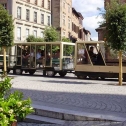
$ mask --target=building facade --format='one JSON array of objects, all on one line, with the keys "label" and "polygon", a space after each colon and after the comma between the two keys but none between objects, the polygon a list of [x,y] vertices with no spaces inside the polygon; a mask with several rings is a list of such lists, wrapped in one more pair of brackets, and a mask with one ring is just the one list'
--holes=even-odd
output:
[{"label": "building facade", "polygon": [[52,26],[56,27],[56,28],[60,34],[61,36],[61,40],[63,36],[64,37],[68,38],[70,33],[71,33],[71,28],[72,30],[71,26],[72,18],[72,0],[52,0]]},{"label": "building facade", "polygon": [[84,40],[85,41],[92,41],[91,36],[91,35],[90,31],[85,29],[86,28],[83,28]]},{"label": "building facade", "polygon": [[[60,34],[61,37],[59,38],[62,39],[63,37],[70,38],[73,42],[80,41],[84,41],[87,37],[83,29],[83,19],[84,19],[82,15],[80,15],[82,14],[78,12],[74,9],[76,8],[72,8],[72,0],[52,0],[52,26],[56,27],[56,28]],[[87,35],[90,36],[90,34]]]},{"label": "building facade", "polygon": [[73,41],[90,41],[91,33],[89,31],[84,28],[83,27],[83,20],[84,18],[81,13],[76,11],[75,8],[72,8],[72,29],[71,36]]},{"label": "building facade", "polygon": [[43,32],[46,26],[51,26],[51,0],[17,0],[0,0],[0,2],[9,12],[12,16],[14,21],[14,40],[25,42],[28,35],[34,35],[36,37],[43,37]]},{"label": "building facade", "polygon": [[76,8],[72,8],[72,28],[71,37],[73,41],[74,41],[78,40],[76,41],[83,40],[84,40],[83,24],[83,19],[84,19],[82,15],[80,15],[82,14],[78,12],[74,9]]}]

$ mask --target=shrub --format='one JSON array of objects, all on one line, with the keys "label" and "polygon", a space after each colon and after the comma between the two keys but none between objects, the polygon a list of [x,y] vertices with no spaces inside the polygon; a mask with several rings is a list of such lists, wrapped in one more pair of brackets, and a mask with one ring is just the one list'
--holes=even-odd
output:
[{"label": "shrub", "polygon": [[11,78],[7,77],[6,78],[2,78],[4,79],[0,82],[0,126],[10,126],[11,124],[19,119],[20,120],[24,119],[27,115],[33,112],[33,108],[31,106],[31,102],[30,98],[29,98],[25,100],[23,100],[23,93],[18,91],[11,92],[12,83],[11,82]]}]

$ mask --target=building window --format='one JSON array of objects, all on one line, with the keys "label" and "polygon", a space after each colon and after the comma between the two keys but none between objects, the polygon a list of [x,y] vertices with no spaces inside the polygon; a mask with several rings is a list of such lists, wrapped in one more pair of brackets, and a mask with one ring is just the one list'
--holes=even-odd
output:
[{"label": "building window", "polygon": [[1,5],[6,9],[7,9],[7,4],[5,3]]},{"label": "building window", "polygon": [[34,22],[38,23],[37,22],[37,12],[34,12]]},{"label": "building window", "polygon": [[65,25],[65,16],[63,14],[63,25]]},{"label": "building window", "polygon": [[36,6],[37,4],[37,0],[35,0],[34,3]]},{"label": "building window", "polygon": [[21,40],[21,27],[17,27],[17,40]]},{"label": "building window", "polygon": [[34,30],[34,35],[37,39],[37,30]]},{"label": "building window", "polygon": [[29,29],[26,29],[26,38],[28,38],[29,34]]},{"label": "building window", "polygon": [[50,11],[50,0],[48,0],[48,8]]},{"label": "building window", "polygon": [[27,0],[27,2],[30,2],[30,0]]},{"label": "building window", "polygon": [[63,2],[63,7],[65,10],[65,2]]},{"label": "building window", "polygon": [[28,9],[26,9],[26,20],[29,21],[30,19],[30,10]]},{"label": "building window", "polygon": [[83,19],[79,18],[79,24],[83,25],[82,24],[82,20]]},{"label": "building window", "polygon": [[50,26],[50,16],[46,17],[48,18],[48,26]]},{"label": "building window", "polygon": [[40,35],[41,38],[43,38],[43,30]]},{"label": "building window", "polygon": [[20,19],[21,19],[21,7],[17,7],[17,18]]},{"label": "building window", "polygon": [[72,21],[72,31],[74,31],[74,23]]},{"label": "building window", "polygon": [[70,29],[70,25],[71,23],[70,19],[68,19],[68,29]]},{"label": "building window", "polygon": [[44,0],[42,0],[42,5],[40,6],[44,7]]},{"label": "building window", "polygon": [[65,31],[63,31],[63,35],[65,38]]},{"label": "building window", "polygon": [[69,14],[71,9],[69,5],[68,7],[68,12]]},{"label": "building window", "polygon": [[44,24],[44,14],[41,14],[41,24]]},{"label": "building window", "polygon": [[72,24],[72,31],[75,31],[73,32],[78,33],[79,31],[79,27],[77,26],[73,23]]}]

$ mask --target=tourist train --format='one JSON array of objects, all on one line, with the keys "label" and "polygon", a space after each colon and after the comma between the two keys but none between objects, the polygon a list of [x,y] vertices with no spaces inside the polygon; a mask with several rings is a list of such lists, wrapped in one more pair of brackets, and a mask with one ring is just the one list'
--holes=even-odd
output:
[{"label": "tourist train", "polygon": [[[20,75],[24,73],[28,73],[31,75],[38,71],[42,73],[43,76],[47,76],[52,77],[58,74],[62,77],[64,77],[67,73],[71,73],[75,74],[78,78],[82,79],[86,78],[95,79],[116,78],[118,78],[119,72],[119,64],[117,52],[112,50],[107,47],[105,42],[103,41],[86,41],[80,42],[79,41],[75,43],[65,42],[25,42],[23,43],[19,42],[15,42],[14,46],[9,48],[8,48],[6,57],[7,61],[7,72],[12,71],[13,71],[13,75],[14,74]],[[126,64],[125,53],[123,56],[123,80],[126,80]],[[3,64],[2,55],[0,55],[1,60],[0,61],[0,67],[3,71]]]}]

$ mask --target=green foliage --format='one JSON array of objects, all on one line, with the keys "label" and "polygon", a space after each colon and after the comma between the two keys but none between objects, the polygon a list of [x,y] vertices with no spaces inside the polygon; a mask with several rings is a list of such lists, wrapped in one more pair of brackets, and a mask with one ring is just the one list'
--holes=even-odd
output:
[{"label": "green foliage", "polygon": [[122,4],[114,0],[111,0],[110,4],[108,4],[106,10],[105,15],[104,19],[105,17],[106,23],[106,39],[108,44],[111,48],[119,51],[120,50],[125,50],[126,46],[125,47],[126,41],[126,4]]},{"label": "green foliage", "polygon": [[34,42],[43,42],[45,40],[43,38],[39,37],[38,37],[34,40],[37,40]]},{"label": "green foliage", "polygon": [[[74,50],[74,47],[71,45],[63,45],[65,46],[64,49],[64,55],[66,55],[67,56],[72,54]],[[69,38],[67,38],[63,37],[62,40],[62,42],[68,42],[72,43]]]},{"label": "green foliage", "polygon": [[27,42],[35,42],[35,36],[34,35],[30,35],[26,38]]},{"label": "green foliage", "polygon": [[46,27],[44,31],[44,38],[38,37],[37,38],[33,35],[29,35],[27,39],[26,38],[27,42],[44,42],[42,41],[49,42],[53,42],[58,41],[59,37],[59,34],[54,27]]},{"label": "green foliage", "polygon": [[98,18],[99,16],[103,19],[97,23],[101,24],[100,25],[100,27],[105,27],[106,25],[105,15],[106,11],[98,7],[97,9],[100,13],[99,12]]},{"label": "green foliage", "polygon": [[18,91],[14,91],[12,94],[10,91],[12,85],[11,83],[11,79],[8,77],[4,78],[0,83],[0,126],[9,126],[15,121],[17,121],[17,119],[21,119],[21,120],[25,118],[26,116],[32,112],[33,112],[33,108],[31,106],[31,101],[30,99],[24,100],[23,99],[23,93]]},{"label": "green foliage", "polygon": [[46,28],[44,32],[44,41],[49,42],[53,42],[58,41],[59,37],[59,34],[54,27],[46,27]]},{"label": "green foliage", "polygon": [[[54,27],[46,27],[44,31],[44,41],[47,42],[53,42],[58,41],[59,37],[59,34]],[[59,48],[59,46],[53,46],[52,48],[52,52],[55,53]],[[47,50],[48,50],[48,49],[47,48]]]},{"label": "green foliage", "polygon": [[69,38],[67,38],[63,37],[62,40],[64,42],[71,42]]},{"label": "green foliage", "polygon": [[110,55],[112,59],[117,59],[118,58],[118,54],[116,50],[114,50],[110,49]]},{"label": "green foliage", "polygon": [[60,47],[56,45],[53,45],[52,48],[52,53],[56,53],[57,50],[61,48]]},{"label": "green foliage", "polygon": [[7,94],[10,90],[11,86],[12,86],[10,82],[11,79],[7,77],[3,80],[5,81],[1,81],[0,84],[0,98],[2,98],[7,95]]},{"label": "green foliage", "polygon": [[13,16],[9,15],[8,11],[6,9],[5,10],[1,4],[0,7],[0,44],[1,48],[3,46],[8,46],[6,47],[11,46],[13,45],[13,41],[14,37],[13,30],[14,29],[12,17]]},{"label": "green foliage", "polygon": [[45,40],[43,38],[39,37],[36,38],[34,35],[29,35],[27,39],[26,38],[27,42],[43,42]]}]

